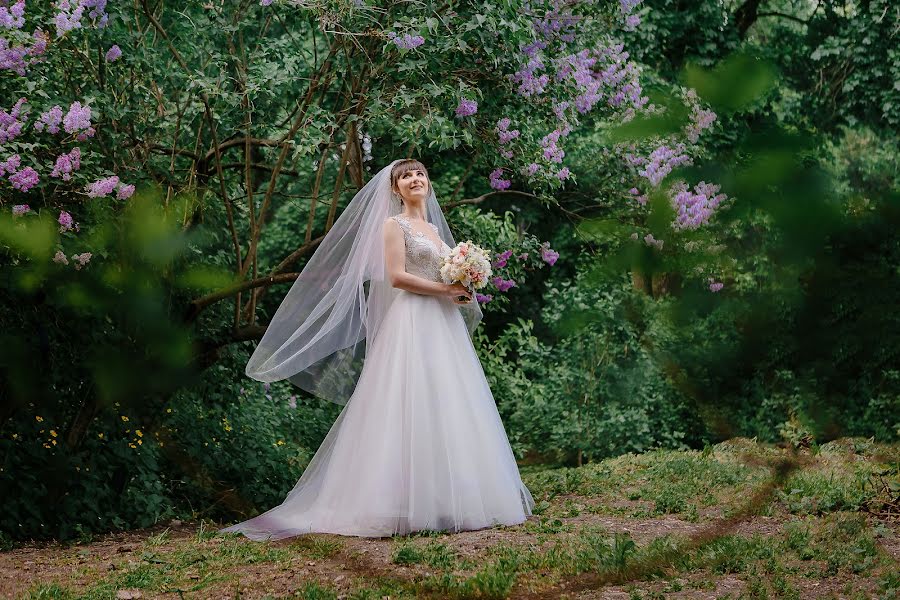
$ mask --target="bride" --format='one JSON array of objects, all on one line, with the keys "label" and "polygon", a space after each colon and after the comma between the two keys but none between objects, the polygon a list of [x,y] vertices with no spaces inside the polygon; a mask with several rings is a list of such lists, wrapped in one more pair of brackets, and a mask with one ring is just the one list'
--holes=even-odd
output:
[{"label": "bride", "polygon": [[470,338],[483,313],[462,284],[444,284],[439,273],[441,255],[455,245],[423,163],[412,159],[394,161],[376,174],[356,195],[319,246],[277,310],[247,366],[246,374],[261,381],[289,380],[319,397],[345,405],[315,455],[283,503],[256,517],[220,531],[242,533],[253,540],[280,539],[314,531],[376,538],[424,530],[458,531],[522,523],[532,512],[534,499],[522,481],[495,402]]}]

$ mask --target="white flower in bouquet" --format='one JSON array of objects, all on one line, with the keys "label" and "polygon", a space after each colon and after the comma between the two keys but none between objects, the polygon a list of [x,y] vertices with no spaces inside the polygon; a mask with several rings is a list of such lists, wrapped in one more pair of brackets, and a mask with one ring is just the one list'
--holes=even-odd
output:
[{"label": "white flower in bouquet", "polygon": [[486,251],[470,241],[460,242],[443,257],[440,273],[443,282],[448,284],[461,283],[474,294],[474,290],[481,289],[486,286],[492,273],[490,260]]}]

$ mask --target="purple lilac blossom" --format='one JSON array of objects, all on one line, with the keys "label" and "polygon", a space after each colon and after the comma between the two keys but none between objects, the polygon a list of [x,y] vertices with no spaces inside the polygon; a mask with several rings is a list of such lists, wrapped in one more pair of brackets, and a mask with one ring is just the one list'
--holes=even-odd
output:
[{"label": "purple lilac blossom", "polygon": [[109,195],[119,183],[119,179],[116,175],[111,177],[100,179],[88,185],[87,195],[90,197],[103,197]]},{"label": "purple lilac blossom", "polygon": [[105,55],[105,60],[110,63],[115,61],[119,59],[122,55],[122,51],[118,45],[113,45],[109,49]]},{"label": "purple lilac blossom", "polygon": [[60,225],[59,233],[63,233],[72,229],[73,229],[73,219],[70,213],[64,210],[59,213],[58,222]]},{"label": "purple lilac blossom", "polygon": [[7,174],[12,174],[16,172],[19,168],[21,161],[20,157],[17,153],[8,157],[5,162],[0,162],[0,176],[3,176]]},{"label": "purple lilac blossom", "polygon": [[568,179],[570,175],[570,171],[567,166],[562,168],[556,173],[556,177],[561,181]]},{"label": "purple lilac blossom", "polygon": [[31,167],[26,167],[9,177],[9,180],[13,188],[21,190],[22,192],[26,192],[39,183],[39,177],[37,172]]},{"label": "purple lilac blossom", "polygon": [[499,139],[499,143],[503,145],[514,139],[518,138],[520,135],[520,130],[508,130],[511,121],[508,117],[498,120],[495,131],[497,132]]},{"label": "purple lilac blossom", "polygon": [[553,250],[549,246],[549,242],[545,242],[541,248],[541,254],[542,260],[551,266],[553,266],[559,257],[559,253]]},{"label": "purple lilac blossom", "polygon": [[488,295],[484,295],[480,293],[476,292],[475,296],[476,300],[480,304],[486,304],[492,300],[493,296],[489,294]]},{"label": "purple lilac blossom", "polygon": [[505,280],[501,277],[498,276],[491,279],[491,281],[500,292],[505,292],[516,285],[516,282],[513,280]]},{"label": "purple lilac blossom", "polygon": [[40,30],[35,30],[32,35],[31,45],[21,44],[14,44],[5,38],[0,36],[0,70],[7,70],[12,71],[21,76],[25,76],[27,72],[25,67],[43,60],[41,56],[45,53],[48,40],[47,34]]},{"label": "purple lilac blossom", "polygon": [[535,73],[545,68],[544,63],[538,57],[528,58],[528,60],[525,65],[513,74],[508,76],[511,81],[518,84],[517,92],[524,97],[528,97],[542,94],[550,81],[549,74],[544,74],[536,77]]},{"label": "purple lilac blossom", "polygon": [[509,188],[511,184],[511,180],[503,179],[502,178],[503,171],[502,168],[498,168],[491,172],[490,177],[490,185],[493,189],[500,190],[504,190]]},{"label": "purple lilac blossom", "polygon": [[85,8],[81,0],[58,0],[56,7],[57,11],[54,20],[56,27],[56,34],[57,38],[61,37],[68,32],[81,27],[81,22]]},{"label": "purple lilac blossom", "polygon": [[4,110],[0,110],[0,145],[12,140],[19,135],[20,135],[29,111],[23,111],[22,108],[27,98],[21,97],[8,112]]},{"label": "purple lilac blossom", "polygon": [[644,169],[639,170],[639,175],[646,178],[655,186],[659,184],[676,166],[693,164],[690,157],[685,153],[686,149],[684,144],[679,142],[673,147],[664,144],[651,152]]},{"label": "purple lilac blossom", "polygon": [[25,0],[18,0],[11,7],[4,6],[0,6],[0,27],[8,29],[21,29],[25,23],[24,15],[25,7]]},{"label": "purple lilac blossom", "polygon": [[720,186],[702,181],[695,186],[692,192],[684,182],[679,182],[672,186],[671,190],[672,196],[672,205],[676,212],[676,217],[673,226],[676,230],[695,229],[707,223],[716,210],[728,197],[724,194],[719,193]]},{"label": "purple lilac blossom", "polygon": [[55,134],[59,132],[63,117],[63,113],[62,109],[59,105],[55,105],[50,110],[43,112],[33,126],[36,131],[43,131],[46,126],[46,128],[48,133]]},{"label": "purple lilac blossom", "polygon": [[642,206],[646,205],[648,201],[648,196],[645,194],[641,194],[637,188],[630,188],[629,193],[635,197],[634,199]]},{"label": "purple lilac blossom", "polygon": [[491,265],[496,268],[500,268],[505,267],[508,261],[512,254],[512,250],[507,250],[502,253],[498,254],[496,259]]},{"label": "purple lilac blossom", "polygon": [[80,160],[81,156],[79,147],[75,147],[70,153],[60,155],[57,159],[53,170],[50,175],[51,177],[60,178],[64,181],[69,181],[72,173],[80,168]]},{"label": "purple lilac blossom", "polygon": [[529,176],[533,176],[539,169],[540,171],[540,165],[536,163],[531,163],[526,167],[525,171]]},{"label": "purple lilac blossom", "polygon": [[544,137],[541,141],[541,145],[544,149],[543,158],[556,163],[561,163],[565,155],[565,151],[560,148],[557,144],[560,137],[567,136],[571,129],[568,125],[562,129],[557,129]]},{"label": "purple lilac blossom", "polygon": [[399,36],[394,32],[388,32],[388,36],[397,47],[403,49],[412,49],[424,44],[424,37],[417,35],[414,36],[408,33],[401,36]]},{"label": "purple lilac blossom", "polygon": [[525,260],[527,259],[529,255],[528,252],[525,252],[517,256],[518,260]]},{"label": "purple lilac blossom", "polygon": [[135,186],[132,184],[120,184],[118,188],[117,195],[117,199],[121,200],[126,199],[132,196],[135,190]]},{"label": "purple lilac blossom", "polygon": [[91,108],[87,105],[82,106],[80,102],[76,101],[72,103],[68,112],[63,119],[64,130],[68,133],[77,133],[77,139],[81,141],[94,135],[95,131],[91,124]]},{"label": "purple lilac blossom", "polygon": [[702,131],[711,127],[717,118],[716,112],[701,108],[699,99],[695,90],[689,89],[686,93],[686,97],[688,102],[691,107],[691,120],[685,129],[685,133],[688,139],[693,143],[697,142]]},{"label": "purple lilac blossom", "polygon": [[29,212],[30,208],[28,204],[22,204],[18,205],[12,205],[12,215],[17,216],[24,214]]},{"label": "purple lilac blossom", "polygon": [[476,113],[478,108],[477,101],[464,98],[459,100],[459,104],[455,112],[456,116],[461,117],[470,116]]},{"label": "purple lilac blossom", "polygon": [[260,6],[262,6],[266,7],[271,5],[273,1],[274,0],[260,0]]}]

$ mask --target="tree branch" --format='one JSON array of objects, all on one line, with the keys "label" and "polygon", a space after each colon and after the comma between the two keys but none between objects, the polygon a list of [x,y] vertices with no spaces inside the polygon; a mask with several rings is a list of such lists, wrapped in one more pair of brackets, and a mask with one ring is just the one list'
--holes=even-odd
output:
[{"label": "tree branch", "polygon": [[515,190],[496,190],[477,197],[447,203],[442,205],[442,208],[446,210],[457,206],[471,204],[479,204],[491,196],[496,195],[518,195],[537,199],[541,199],[537,196],[527,192]]},{"label": "tree branch", "polygon": [[791,20],[804,25],[808,25],[808,21],[805,20],[793,15],[784,13],[776,12],[765,12],[763,13],[758,13],[756,16],[760,18],[765,17],[775,17],[787,19]]}]

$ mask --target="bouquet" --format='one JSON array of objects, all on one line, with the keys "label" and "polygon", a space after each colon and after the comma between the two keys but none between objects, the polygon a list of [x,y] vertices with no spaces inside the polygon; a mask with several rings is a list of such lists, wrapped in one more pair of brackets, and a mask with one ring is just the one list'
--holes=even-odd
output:
[{"label": "bouquet", "polygon": [[474,244],[470,241],[460,242],[443,257],[440,272],[443,283],[461,283],[471,292],[474,299],[474,290],[481,289],[486,286],[492,273],[490,261],[487,252],[482,248]]}]

